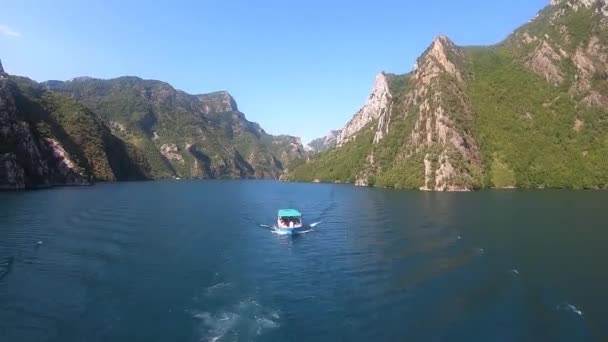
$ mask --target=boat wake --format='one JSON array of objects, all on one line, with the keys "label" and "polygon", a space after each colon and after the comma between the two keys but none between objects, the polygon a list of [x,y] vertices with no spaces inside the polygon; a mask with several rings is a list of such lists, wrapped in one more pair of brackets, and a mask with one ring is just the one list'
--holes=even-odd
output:
[{"label": "boat wake", "polygon": [[279,235],[300,235],[308,233],[314,231],[311,226],[305,226],[301,228],[296,229],[291,232],[288,232],[281,230],[276,226],[275,226],[273,227],[272,228],[272,233]]},{"label": "boat wake", "polygon": [[573,305],[568,303],[564,303],[557,306],[557,310],[560,311],[570,312],[575,314],[579,316],[583,316],[583,312]]},{"label": "boat wake", "polygon": [[303,227],[299,228],[296,229],[291,232],[287,232],[279,229],[278,226],[274,225],[270,225],[260,224],[260,227],[269,229],[272,233],[279,235],[300,235],[309,233],[315,231],[315,227],[319,225],[319,224],[323,222],[316,222],[309,225],[304,225]]},{"label": "boat wake", "polygon": [[[279,327],[281,318],[278,311],[263,305],[253,298],[249,297],[242,298],[238,301],[228,301],[225,305],[221,305],[212,311],[202,311],[194,310],[189,312],[193,318],[199,322],[200,340],[212,342],[217,341],[252,340],[265,332]],[[233,288],[231,283],[219,283],[208,288],[204,291],[203,302],[220,297],[227,298],[236,296],[237,289]]]}]

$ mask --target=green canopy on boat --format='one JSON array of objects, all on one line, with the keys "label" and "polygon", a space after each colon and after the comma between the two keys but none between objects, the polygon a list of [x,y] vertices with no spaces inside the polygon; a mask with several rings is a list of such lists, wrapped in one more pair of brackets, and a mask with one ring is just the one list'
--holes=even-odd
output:
[{"label": "green canopy on boat", "polygon": [[281,217],[301,217],[301,213],[296,210],[292,209],[282,209],[278,211],[278,216]]}]

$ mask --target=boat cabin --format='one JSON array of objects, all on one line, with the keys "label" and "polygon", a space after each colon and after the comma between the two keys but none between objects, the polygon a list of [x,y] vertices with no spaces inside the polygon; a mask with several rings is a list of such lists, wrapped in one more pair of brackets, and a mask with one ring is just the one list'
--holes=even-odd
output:
[{"label": "boat cabin", "polygon": [[278,211],[278,216],[277,223],[280,228],[298,228],[302,226],[302,217],[301,213],[296,210],[292,209],[282,209]]}]

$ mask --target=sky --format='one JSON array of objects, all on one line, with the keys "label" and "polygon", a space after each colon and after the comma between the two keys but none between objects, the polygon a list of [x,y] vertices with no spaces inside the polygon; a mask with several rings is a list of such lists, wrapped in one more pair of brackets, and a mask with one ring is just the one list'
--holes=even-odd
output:
[{"label": "sky", "polygon": [[27,76],[37,81],[70,79],[81,76],[108,78],[129,75],[165,81],[177,88],[193,94],[229,90],[249,120],[258,122],[268,133],[298,135],[306,142],[326,134],[329,130],[341,128],[366,101],[377,72],[405,73],[411,70],[416,59],[430,44],[436,35],[445,34],[459,45],[485,45],[499,42],[548,4],[550,0],[522,0],[500,1],[476,0],[421,0],[417,1],[395,0],[354,1],[330,0],[238,0],[165,1],[69,0],[5,0],[0,3],[0,59],[6,71],[12,74]]}]

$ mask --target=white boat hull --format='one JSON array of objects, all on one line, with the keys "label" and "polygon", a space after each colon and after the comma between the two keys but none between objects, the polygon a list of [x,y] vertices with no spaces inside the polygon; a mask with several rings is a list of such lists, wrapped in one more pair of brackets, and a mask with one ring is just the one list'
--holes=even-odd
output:
[{"label": "white boat hull", "polygon": [[302,225],[291,228],[278,227],[277,229],[278,233],[283,234],[289,235],[292,234],[296,234],[301,230],[299,229],[303,227],[301,226]]},{"label": "white boat hull", "polygon": [[277,223],[277,231],[282,234],[290,234],[297,233],[298,229],[303,227],[303,225],[301,224],[299,224],[291,226],[288,227],[281,224],[279,220]]}]

